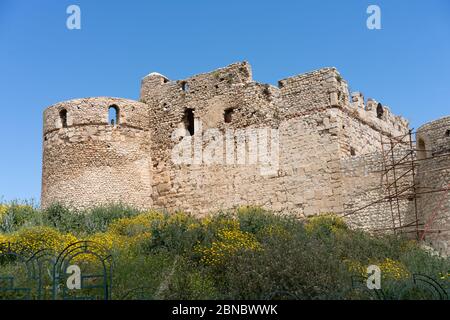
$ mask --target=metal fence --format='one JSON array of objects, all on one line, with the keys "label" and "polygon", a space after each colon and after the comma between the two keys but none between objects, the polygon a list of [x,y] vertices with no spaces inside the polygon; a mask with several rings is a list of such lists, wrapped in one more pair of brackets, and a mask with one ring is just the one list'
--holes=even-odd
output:
[{"label": "metal fence", "polygon": [[88,241],[81,241],[70,244],[59,253],[46,249],[33,252],[27,247],[17,243],[0,243],[0,299],[7,300],[107,300],[111,299],[112,287],[112,270],[113,265],[112,256],[106,248],[96,242]]}]

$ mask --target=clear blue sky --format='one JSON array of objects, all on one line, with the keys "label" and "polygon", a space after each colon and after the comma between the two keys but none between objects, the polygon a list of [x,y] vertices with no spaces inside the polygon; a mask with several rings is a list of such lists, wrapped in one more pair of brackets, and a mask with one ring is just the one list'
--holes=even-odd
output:
[{"label": "clear blue sky", "polygon": [[[140,79],[150,72],[157,71],[173,79],[184,78],[196,73],[205,72],[237,61],[246,60],[252,64],[254,77],[257,81],[276,84],[279,79],[326,66],[335,66],[349,83],[352,91],[362,91],[366,97],[372,97],[391,107],[394,113],[401,114],[410,120],[413,127],[450,113],[450,0],[402,0],[288,1],[198,0],[168,1],[44,0],[38,1],[0,0],[0,195],[4,200],[40,198],[42,139],[42,113],[45,107],[60,101],[78,97],[97,96],[113,96],[138,99]],[[68,30],[66,26],[66,9],[71,3],[81,7],[82,30]],[[382,14],[382,30],[370,30],[366,29],[367,9],[369,4],[380,5]]]}]

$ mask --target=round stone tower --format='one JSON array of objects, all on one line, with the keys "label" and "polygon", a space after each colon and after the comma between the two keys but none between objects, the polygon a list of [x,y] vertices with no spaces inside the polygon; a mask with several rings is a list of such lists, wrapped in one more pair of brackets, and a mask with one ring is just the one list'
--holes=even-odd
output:
[{"label": "round stone tower", "polygon": [[419,218],[425,230],[424,240],[440,251],[445,254],[450,254],[450,149],[450,116],[426,124],[419,128],[416,135],[418,168],[417,179],[418,191],[418,208]]},{"label": "round stone tower", "polygon": [[102,97],[96,98],[78,99],[59,103],[44,110],[43,162],[41,206],[44,208],[55,202],[80,208],[96,205],[121,202],[141,208],[148,208],[152,206],[151,189],[151,168],[148,109],[147,105],[136,101],[124,99]]}]

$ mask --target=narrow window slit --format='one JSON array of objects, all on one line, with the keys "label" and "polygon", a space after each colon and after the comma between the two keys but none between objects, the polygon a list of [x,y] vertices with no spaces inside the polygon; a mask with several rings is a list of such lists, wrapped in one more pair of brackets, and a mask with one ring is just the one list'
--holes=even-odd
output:
[{"label": "narrow window slit", "polygon": [[384,111],[381,103],[378,103],[376,111],[377,111],[377,117],[378,119],[382,119]]},{"label": "narrow window slit", "polygon": [[185,81],[184,80],[181,84],[182,88],[183,91],[188,92],[189,92],[189,88],[190,90],[188,83]]},{"label": "narrow window slit", "polygon": [[227,123],[231,123],[232,121],[232,117],[234,110],[231,108],[224,110],[224,122]]},{"label": "narrow window slit", "polygon": [[63,128],[67,128],[67,111],[66,109],[62,109],[59,113],[61,123],[61,127]]},{"label": "narrow window slit", "polygon": [[194,109],[187,108],[185,111],[183,120],[185,128],[188,132],[190,136],[193,136],[195,132],[194,117]]},{"label": "narrow window slit", "polygon": [[119,108],[115,105],[111,105],[108,110],[109,120],[108,119],[109,124],[113,125],[118,125],[119,123]]}]

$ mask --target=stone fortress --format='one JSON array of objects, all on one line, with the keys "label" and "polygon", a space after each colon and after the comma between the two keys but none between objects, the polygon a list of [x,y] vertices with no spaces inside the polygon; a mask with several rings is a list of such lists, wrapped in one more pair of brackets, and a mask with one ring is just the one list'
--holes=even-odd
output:
[{"label": "stone fortress", "polygon": [[[44,113],[42,197],[41,204],[44,208],[56,202],[80,208],[119,201],[141,208],[153,208],[204,214],[246,205],[258,205],[276,212],[296,214],[301,217],[331,212],[345,216],[351,226],[377,232],[381,230],[416,233],[444,253],[450,252],[450,158],[445,156],[450,153],[450,116],[427,124],[417,130],[417,143],[403,138],[411,135],[408,121],[392,113],[389,108],[372,99],[365,100],[360,92],[349,94],[348,85],[335,68],[326,68],[280,80],[277,87],[253,81],[250,65],[243,61],[208,73],[196,75],[184,80],[171,80],[158,73],[151,73],[142,80],[139,101],[106,97],[78,99],[59,103],[47,108]],[[192,162],[174,162],[174,152],[181,140],[189,142],[189,150],[208,145],[214,139],[214,148],[206,148],[218,161],[206,164],[201,161],[202,154],[191,153]],[[276,163],[276,169],[262,174],[261,162],[250,161],[258,158],[260,149],[269,150]],[[389,170],[410,155],[413,175],[407,169]],[[208,129],[220,133],[219,140],[204,134]],[[407,194],[398,191],[411,183]],[[255,135],[248,133],[265,131],[268,135]],[[428,193],[426,188],[442,191]],[[392,161],[385,160],[388,154]]]}]

